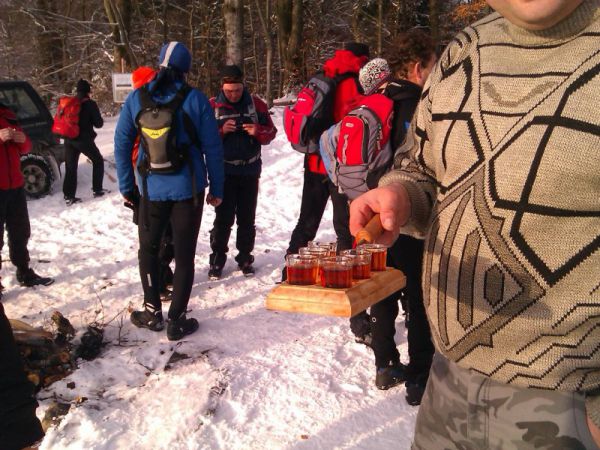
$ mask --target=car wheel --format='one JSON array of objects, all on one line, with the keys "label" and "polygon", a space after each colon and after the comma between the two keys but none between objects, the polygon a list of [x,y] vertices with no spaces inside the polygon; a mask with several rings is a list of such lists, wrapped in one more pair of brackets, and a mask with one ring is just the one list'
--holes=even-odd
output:
[{"label": "car wheel", "polygon": [[51,187],[54,179],[54,175],[52,169],[46,160],[42,156],[31,154],[21,157],[21,168],[24,178],[24,188],[27,195],[32,198],[39,198],[49,193]]}]

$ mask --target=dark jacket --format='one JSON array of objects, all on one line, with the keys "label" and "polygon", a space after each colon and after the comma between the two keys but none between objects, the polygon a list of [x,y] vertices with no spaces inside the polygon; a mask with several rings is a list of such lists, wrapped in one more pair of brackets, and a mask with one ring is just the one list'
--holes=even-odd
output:
[{"label": "dark jacket", "polygon": [[[365,56],[358,57],[348,50],[337,50],[332,58],[326,61],[323,66],[323,70],[326,76],[331,77],[347,74],[353,75],[346,78],[339,82],[336,88],[333,113],[335,122],[339,122],[348,112],[356,107],[362,95],[362,90],[358,81],[358,74],[361,68],[369,59]],[[318,153],[314,153],[306,156],[305,167],[313,173],[327,174],[326,170]]]},{"label": "dark jacket", "polygon": [[[223,140],[225,175],[237,175],[260,176],[262,163],[260,156],[261,146],[269,144],[275,136],[277,131],[271,119],[267,106],[260,98],[251,95],[244,87],[242,98],[235,104],[229,102],[222,91],[217,96],[210,99],[210,104],[215,112],[220,134]],[[223,134],[222,129],[224,123],[232,118],[237,124],[254,123],[258,124],[256,136],[251,136],[243,130]]]},{"label": "dark jacket", "polygon": [[409,81],[401,79],[394,79],[384,89],[383,94],[394,101],[394,122],[392,127],[391,144],[394,151],[404,140],[411,121],[421,96],[422,91],[421,87]]},{"label": "dark jacket", "polygon": [[74,140],[83,141],[93,141],[97,135],[93,128],[101,128],[104,123],[97,104],[96,102],[92,100],[86,95],[85,96],[80,93],[76,94],[81,101],[81,108],[79,118],[79,125],[80,131],[79,136]]},{"label": "dark jacket", "polygon": [[[21,170],[20,159],[21,155],[28,153],[30,151],[32,144],[27,134],[25,143],[19,144],[11,140],[6,142],[0,141],[0,190],[15,189],[24,186],[24,179]],[[0,129],[9,128],[13,128],[22,131],[17,121],[15,114],[8,108],[0,106]]]}]

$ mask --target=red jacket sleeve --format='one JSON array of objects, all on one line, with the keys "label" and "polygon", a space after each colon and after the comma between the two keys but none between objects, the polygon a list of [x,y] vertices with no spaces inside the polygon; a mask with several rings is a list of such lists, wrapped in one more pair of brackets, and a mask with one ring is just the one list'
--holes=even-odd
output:
[{"label": "red jacket sleeve", "polygon": [[258,117],[259,122],[257,126],[257,132],[255,137],[261,145],[267,145],[276,137],[277,130],[272,121],[267,105],[260,99],[258,97],[252,96]]},{"label": "red jacket sleeve", "polygon": [[[209,99],[209,101],[210,105],[213,110],[213,112],[216,108],[216,97],[213,97]],[[221,138],[222,140],[223,136],[222,125],[218,125],[218,131]]]}]

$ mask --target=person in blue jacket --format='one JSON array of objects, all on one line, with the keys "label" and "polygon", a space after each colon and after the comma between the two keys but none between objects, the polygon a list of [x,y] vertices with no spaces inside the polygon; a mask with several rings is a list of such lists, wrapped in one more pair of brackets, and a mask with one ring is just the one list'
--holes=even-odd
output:
[{"label": "person in blue jacket", "polygon": [[[159,249],[161,237],[169,221],[173,229],[173,242],[176,266],[174,275],[172,300],[168,314],[167,337],[171,340],[178,340],[198,329],[197,319],[185,317],[194,277],[194,258],[202,214],[205,189],[209,187],[206,202],[215,207],[222,202],[224,177],[222,144],[213,111],[206,96],[197,89],[186,87],[185,76],[191,67],[191,54],[181,42],[169,42],[162,47],[159,58],[160,70],[155,79],[146,86],[134,91],[127,97],[119,118],[115,133],[115,157],[120,191],[126,202],[132,205],[140,203],[140,218],[138,227],[139,243],[139,267],[144,296],[143,310],[131,312],[131,320],[134,325],[157,332],[164,328],[159,289]],[[187,148],[187,154],[182,167],[172,173],[161,173],[141,169],[148,166],[147,150],[143,138],[140,145],[135,173],[131,161],[132,153],[138,132],[137,120],[147,93],[156,104],[166,104],[171,102],[182,88],[187,92],[181,104],[174,112],[173,125],[175,129],[177,147]]]}]

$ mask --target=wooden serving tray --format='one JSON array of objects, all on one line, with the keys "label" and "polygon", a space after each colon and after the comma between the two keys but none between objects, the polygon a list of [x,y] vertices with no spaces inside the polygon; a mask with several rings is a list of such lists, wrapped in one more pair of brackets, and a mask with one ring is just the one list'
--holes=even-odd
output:
[{"label": "wooden serving tray", "polygon": [[266,297],[266,308],[272,310],[308,313],[328,316],[351,317],[366,309],[370,306],[382,300],[391,294],[405,287],[406,283],[406,276],[399,270],[387,267],[386,271],[372,272],[370,279],[353,282],[352,287],[344,289],[325,288],[318,285],[303,286],[299,285],[291,285],[285,282],[273,289]]}]

